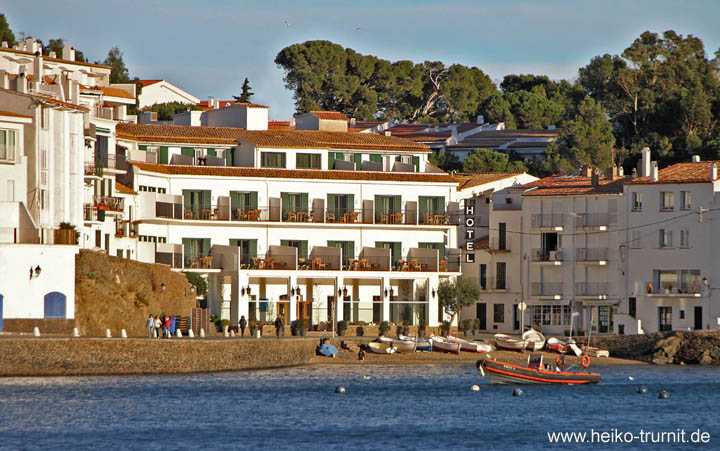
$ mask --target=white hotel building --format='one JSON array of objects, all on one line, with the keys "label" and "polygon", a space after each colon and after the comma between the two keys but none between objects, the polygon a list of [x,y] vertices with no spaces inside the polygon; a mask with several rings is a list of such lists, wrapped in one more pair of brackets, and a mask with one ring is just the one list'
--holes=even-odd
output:
[{"label": "white hotel building", "polygon": [[[347,118],[336,113],[316,112],[297,118],[297,130],[248,130],[244,128],[119,124],[116,129],[118,145],[128,155],[129,171],[117,178],[137,192],[130,222],[139,238],[136,255],[138,260],[168,264],[177,269],[207,274],[209,282],[209,306],[212,312],[235,323],[242,316],[270,321],[280,314],[288,323],[298,318],[308,318],[314,325],[331,319],[333,302],[338,298],[337,320],[375,322],[386,321],[437,324],[444,318],[438,307],[436,290],[441,279],[460,276],[460,251],[454,248],[458,206],[454,199],[457,181],[427,163],[428,147],[390,136],[347,132]],[[267,121],[267,108],[249,103],[222,109],[238,111],[236,123]]]}]

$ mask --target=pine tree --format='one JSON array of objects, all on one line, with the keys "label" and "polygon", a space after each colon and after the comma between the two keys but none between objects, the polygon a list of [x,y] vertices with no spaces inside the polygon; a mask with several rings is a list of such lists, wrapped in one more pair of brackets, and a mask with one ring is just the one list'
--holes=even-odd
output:
[{"label": "pine tree", "polygon": [[248,78],[245,78],[243,84],[241,88],[242,91],[240,96],[233,96],[237,103],[246,103],[250,102],[251,98],[254,94],[251,89]]},{"label": "pine tree", "polygon": [[9,46],[12,47],[16,44],[15,37],[6,19],[4,14],[0,14],[0,41],[7,41]]}]

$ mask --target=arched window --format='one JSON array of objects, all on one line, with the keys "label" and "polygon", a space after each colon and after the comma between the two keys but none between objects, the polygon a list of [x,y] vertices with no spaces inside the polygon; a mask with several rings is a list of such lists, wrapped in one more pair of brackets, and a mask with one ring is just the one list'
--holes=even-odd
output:
[{"label": "arched window", "polygon": [[44,298],[44,318],[65,318],[66,306],[66,296],[59,292],[51,292],[46,294]]}]

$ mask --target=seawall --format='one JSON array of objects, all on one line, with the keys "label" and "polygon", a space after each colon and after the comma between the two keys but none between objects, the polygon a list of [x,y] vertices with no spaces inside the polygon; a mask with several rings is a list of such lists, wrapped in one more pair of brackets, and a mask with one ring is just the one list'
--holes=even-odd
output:
[{"label": "seawall", "polygon": [[307,364],[314,355],[317,340],[312,338],[282,339],[178,339],[58,338],[1,338],[0,343],[0,376],[44,376],[101,375],[176,374],[278,368]]}]

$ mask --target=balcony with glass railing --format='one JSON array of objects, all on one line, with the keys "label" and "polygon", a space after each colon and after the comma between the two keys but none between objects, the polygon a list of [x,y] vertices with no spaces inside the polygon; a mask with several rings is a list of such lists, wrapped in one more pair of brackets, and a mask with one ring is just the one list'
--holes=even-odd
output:
[{"label": "balcony with glass railing", "polygon": [[546,263],[558,265],[563,263],[564,257],[563,251],[558,249],[552,250],[545,249],[541,248],[531,249],[531,258],[533,262]]},{"label": "balcony with glass railing", "polygon": [[562,230],[565,224],[565,214],[557,214],[531,214],[531,227],[534,228]]},{"label": "balcony with glass railing", "polygon": [[606,230],[612,224],[616,222],[616,215],[607,213],[579,213],[576,217],[576,222],[575,224],[576,228]]},{"label": "balcony with glass railing", "polygon": [[607,248],[576,248],[576,260],[578,263],[597,264],[606,264],[608,260],[609,253]]},{"label": "balcony with glass railing", "polygon": [[563,282],[532,282],[530,285],[530,295],[540,297],[552,297],[559,298],[563,293]]},{"label": "balcony with glass railing", "polygon": [[576,296],[602,297],[606,297],[608,295],[609,285],[607,282],[575,282],[575,292]]}]

